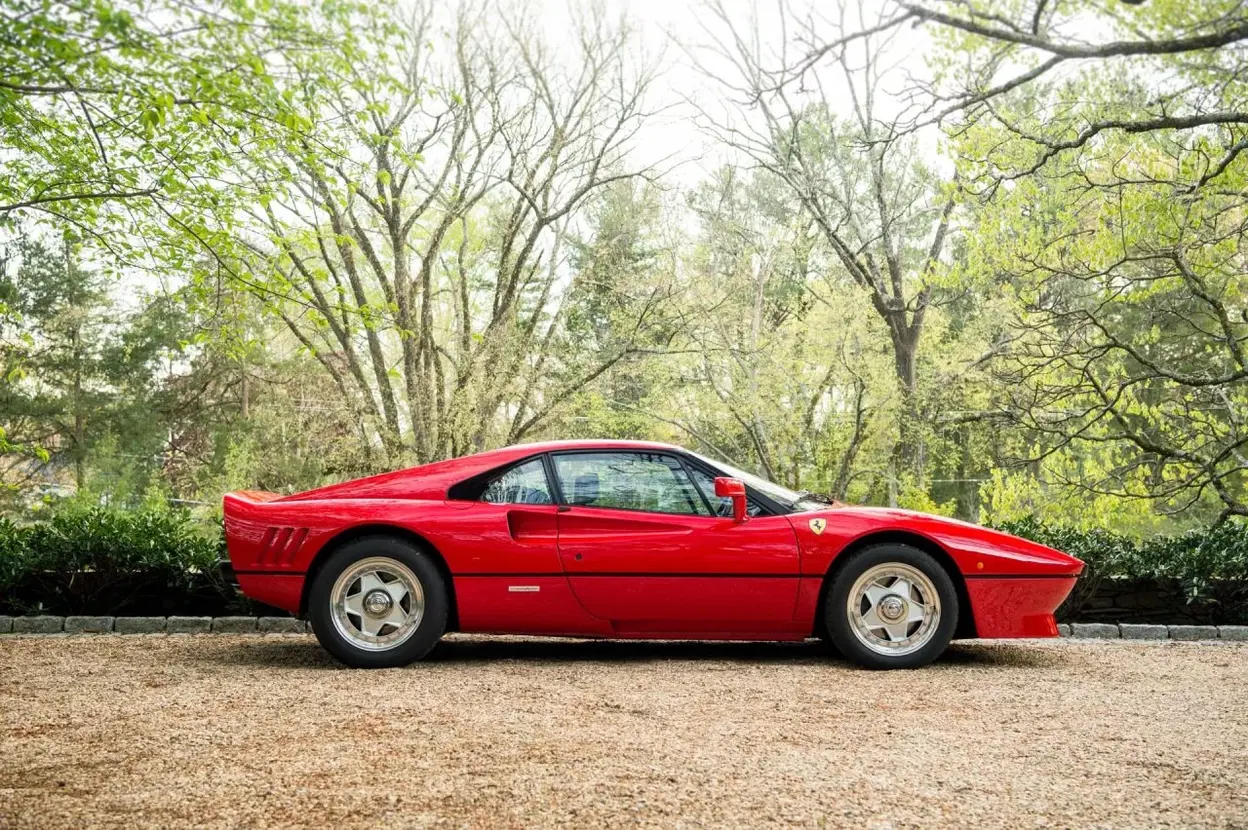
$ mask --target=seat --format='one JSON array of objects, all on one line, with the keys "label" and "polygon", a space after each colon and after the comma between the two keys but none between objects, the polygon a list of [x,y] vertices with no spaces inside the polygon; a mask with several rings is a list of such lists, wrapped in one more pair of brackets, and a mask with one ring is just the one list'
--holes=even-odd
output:
[{"label": "seat", "polygon": [[575,505],[591,505],[599,498],[599,474],[590,472],[576,477],[573,483],[572,493],[569,502]]},{"label": "seat", "polygon": [[549,494],[542,490],[535,488],[524,488],[515,502],[522,504],[539,505],[551,504],[552,500]]}]

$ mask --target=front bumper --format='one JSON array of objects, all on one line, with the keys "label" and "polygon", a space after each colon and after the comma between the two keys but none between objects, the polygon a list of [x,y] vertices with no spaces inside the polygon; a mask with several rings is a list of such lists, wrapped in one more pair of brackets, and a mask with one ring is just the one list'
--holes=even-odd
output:
[{"label": "front bumper", "polygon": [[974,618],[977,636],[981,638],[1041,638],[1059,636],[1054,613],[1074,588],[1077,578],[1073,576],[1056,577],[995,577],[967,578],[966,587]]}]

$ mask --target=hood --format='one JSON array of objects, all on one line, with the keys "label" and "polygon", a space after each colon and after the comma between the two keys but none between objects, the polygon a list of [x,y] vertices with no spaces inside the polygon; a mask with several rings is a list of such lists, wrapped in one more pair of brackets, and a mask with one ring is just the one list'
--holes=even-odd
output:
[{"label": "hood", "polygon": [[988,576],[1075,576],[1082,572],[1084,565],[1082,561],[1059,550],[1007,533],[956,519],[902,509],[838,505],[819,510],[790,515],[799,532],[815,533],[811,520],[821,519],[825,524],[819,535],[839,537],[846,545],[863,536],[882,532],[917,535],[938,545],[950,555],[964,574]]}]

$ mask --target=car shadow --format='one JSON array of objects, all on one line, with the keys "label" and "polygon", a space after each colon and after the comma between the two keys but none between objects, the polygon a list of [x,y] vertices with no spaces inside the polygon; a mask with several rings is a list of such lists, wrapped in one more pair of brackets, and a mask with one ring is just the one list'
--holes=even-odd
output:
[{"label": "car shadow", "polygon": [[[451,637],[439,643],[424,660],[409,667],[418,670],[422,665],[469,666],[512,660],[534,663],[571,663],[730,662],[758,665],[831,665],[853,670],[854,666],[825,643],[814,640],[799,642],[644,641],[503,637]],[[251,637],[241,641],[233,640],[228,647],[211,649],[195,655],[194,659],[218,664],[313,669],[346,669],[309,637]],[[1068,657],[1056,650],[1035,648],[1023,643],[959,641],[954,643],[929,670],[972,666],[1026,668],[1048,668],[1064,666]]]},{"label": "car shadow", "polygon": [[946,652],[933,664],[933,668],[968,666],[994,666],[1030,669],[1063,667],[1070,664],[1070,656],[1058,650],[1039,648],[1025,641],[1020,642],[982,641],[965,640],[952,643]]},{"label": "car shadow", "polygon": [[501,660],[520,660],[536,662],[653,662],[677,660],[692,661],[729,661],[759,664],[824,662],[836,653],[818,641],[796,642],[754,642],[639,640],[577,640],[505,638],[483,638],[449,639],[440,643],[426,659],[441,663],[491,662]]}]

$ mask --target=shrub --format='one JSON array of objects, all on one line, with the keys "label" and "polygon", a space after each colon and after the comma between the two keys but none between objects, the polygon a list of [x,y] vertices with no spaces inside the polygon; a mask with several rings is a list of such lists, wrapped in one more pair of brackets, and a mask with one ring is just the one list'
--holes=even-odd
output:
[{"label": "shrub", "polygon": [[1106,577],[1136,580],[1173,581],[1180,586],[1189,603],[1220,606],[1226,619],[1241,619],[1248,615],[1248,524],[1228,521],[1210,529],[1192,530],[1177,535],[1156,535],[1137,543],[1125,536],[1102,530],[1082,530],[1067,526],[1046,524],[1033,517],[1004,523],[998,527],[1005,531],[1069,553],[1083,560],[1088,567],[1063,611],[1066,618],[1075,616]]},{"label": "shrub", "polygon": [[157,509],[126,511],[97,506],[89,507],[74,506],[60,510],[47,519],[22,526],[0,519],[0,609],[9,612],[43,611],[62,614],[162,613],[166,607],[181,611],[208,605],[221,606],[232,594],[217,574],[215,564],[223,549],[219,533],[208,532],[185,512]]}]

